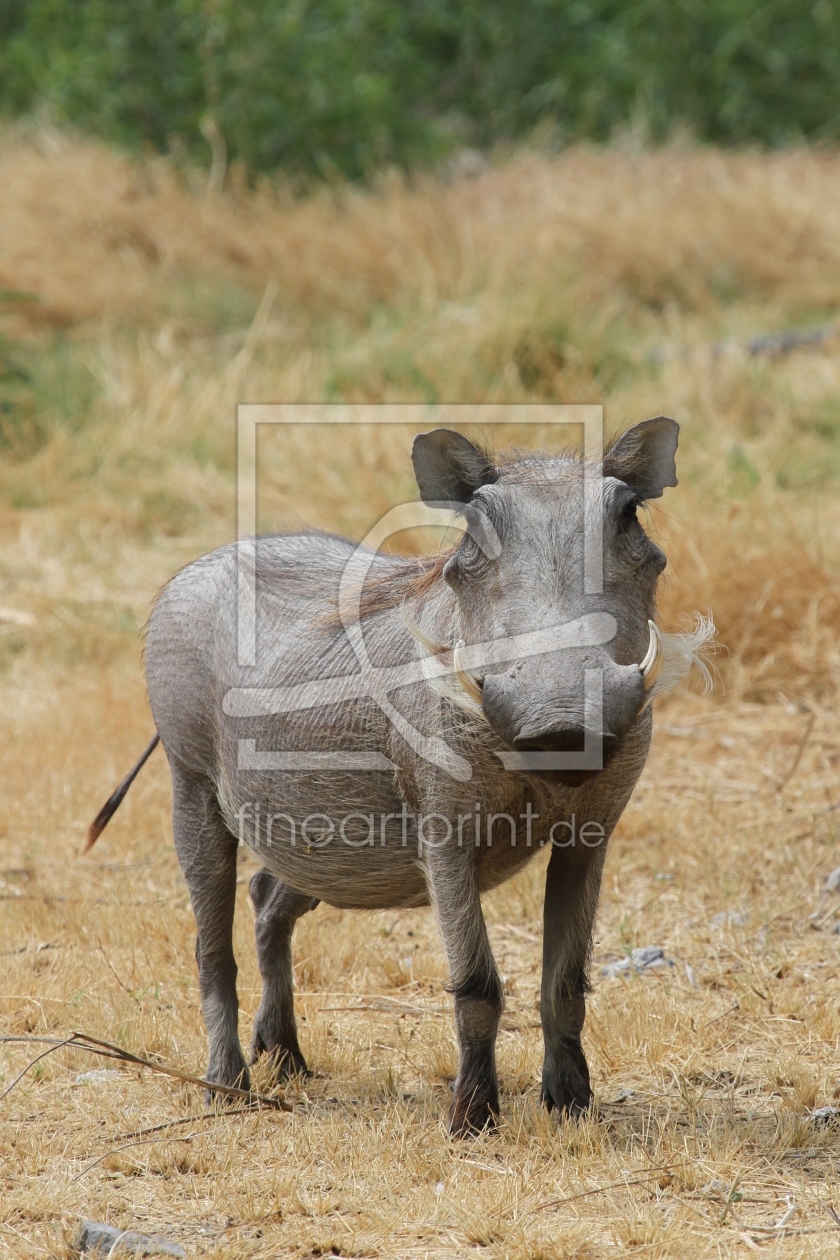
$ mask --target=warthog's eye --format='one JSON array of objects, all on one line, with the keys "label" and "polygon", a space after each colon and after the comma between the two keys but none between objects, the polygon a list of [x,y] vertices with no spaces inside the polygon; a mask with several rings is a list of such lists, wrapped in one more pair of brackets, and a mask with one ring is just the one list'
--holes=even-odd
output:
[{"label": "warthog's eye", "polygon": [[632,526],[638,522],[637,511],[639,504],[638,499],[632,499],[622,507],[618,523],[618,532],[621,534],[625,533],[632,528]]}]

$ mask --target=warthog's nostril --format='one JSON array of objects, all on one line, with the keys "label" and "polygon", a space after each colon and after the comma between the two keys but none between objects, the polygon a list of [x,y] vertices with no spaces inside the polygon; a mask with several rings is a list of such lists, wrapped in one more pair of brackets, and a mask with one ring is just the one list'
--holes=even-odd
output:
[{"label": "warthog's nostril", "polygon": [[[562,726],[534,732],[525,731],[513,740],[514,750],[523,752],[532,751],[583,752],[586,733],[582,726]],[[618,738],[610,732],[604,732],[602,736],[604,757],[609,756],[618,746]],[[595,732],[589,732],[590,742],[600,736]]]}]

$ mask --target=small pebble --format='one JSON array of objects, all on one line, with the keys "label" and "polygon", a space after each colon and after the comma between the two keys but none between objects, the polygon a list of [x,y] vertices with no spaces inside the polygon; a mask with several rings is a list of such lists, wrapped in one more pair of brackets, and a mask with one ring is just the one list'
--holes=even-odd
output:
[{"label": "small pebble", "polygon": [[105,1084],[112,1080],[118,1080],[122,1079],[123,1074],[117,1070],[109,1069],[96,1069],[82,1072],[76,1075],[74,1079],[74,1084]]},{"label": "small pebble", "polygon": [[614,978],[621,975],[628,974],[631,970],[639,972],[665,967],[674,967],[673,961],[665,957],[663,948],[659,946],[638,947],[632,951],[630,956],[612,962],[601,968],[601,975],[608,978]]},{"label": "small pebble", "polygon": [[837,893],[840,889],[840,867],[837,867],[831,872],[827,878],[825,887],[827,892],[832,893]]},{"label": "small pebble", "polygon": [[747,917],[744,913],[729,911],[722,911],[715,915],[710,921],[710,927],[714,929],[725,927],[733,927],[742,926],[747,922]]},{"label": "small pebble", "polygon": [[736,1202],[743,1199],[743,1193],[739,1191],[732,1192],[730,1184],[720,1179],[714,1179],[702,1187],[700,1193],[711,1195],[718,1196],[732,1202]]},{"label": "small pebble", "polygon": [[824,1127],[828,1125],[838,1123],[838,1117],[840,1117],[840,1109],[830,1105],[811,1110],[808,1115],[808,1119],[818,1127]]},{"label": "small pebble", "polygon": [[163,1238],[132,1231],[124,1231],[106,1224],[90,1221],[83,1221],[76,1240],[75,1249],[81,1255],[108,1257],[136,1256],[151,1256],[160,1255],[180,1258],[185,1260],[187,1253],[181,1245]]},{"label": "small pebble", "polygon": [[615,1104],[632,1101],[635,1097],[634,1093],[631,1089],[623,1088],[618,1093],[612,1101]]}]

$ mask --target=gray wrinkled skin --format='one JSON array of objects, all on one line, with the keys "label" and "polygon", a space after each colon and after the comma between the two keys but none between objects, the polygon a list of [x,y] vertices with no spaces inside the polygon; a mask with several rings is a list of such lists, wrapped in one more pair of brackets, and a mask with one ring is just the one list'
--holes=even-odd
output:
[{"label": "gray wrinkled skin", "polygon": [[[583,594],[583,465],[577,457],[526,457],[495,468],[465,439],[445,429],[418,436],[412,456],[423,500],[480,507],[496,528],[502,553],[490,560],[467,534],[420,600],[413,596],[417,562],[377,555],[369,575],[380,595],[362,615],[364,638],[374,667],[410,662],[423,653],[400,612],[405,600],[426,636],[449,647],[460,637],[470,644],[553,626],[592,612],[609,612],[618,624],[616,637],[603,647],[568,649],[493,665],[484,677],[485,722],[421,681],[390,694],[390,700],[425,736],[439,735],[472,765],[472,780],[460,782],[417,755],[372,698],[342,700],[337,687],[320,707],[260,717],[226,716],[223,699],[231,688],[276,687],[356,673],[360,668],[336,612],[339,581],[355,545],[324,533],[267,537],[257,541],[257,665],[237,665],[237,549],[229,545],[197,560],[171,579],[158,600],[149,625],[145,662],[151,707],[172,772],[175,841],[196,916],[202,1005],[210,1043],[208,1079],[227,1085],[249,1081],[237,1029],[236,967],[232,947],[237,841],[242,838],[264,865],[251,884],[263,994],[253,1034],[252,1059],[268,1052],[280,1073],[306,1071],[294,1019],[290,941],[296,920],[320,900],[344,909],[434,905],[449,964],[461,1058],[449,1122],[456,1135],[480,1130],[499,1113],[494,1047],[504,996],[483,920],[479,894],[509,878],[537,853],[557,821],[597,822],[608,839],[644,767],[652,728],[638,664],[645,655],[663,556],[635,518],[635,505],[673,483],[678,426],[662,416],[627,431],[607,457],[603,485],[604,592]],[[591,1103],[589,1076],[581,1044],[590,945],[607,840],[596,846],[552,847],[546,882],[541,1016],[545,1040],[542,1096],[548,1107],[575,1112]],[[496,751],[573,749],[583,734],[583,671],[603,668],[606,768],[588,777],[504,770]],[[252,739],[258,751],[370,751],[386,755],[395,770],[258,770],[238,768],[238,741]],[[529,845],[521,822],[514,847],[503,822],[477,845],[468,821],[460,847],[441,819],[424,821],[423,844],[418,841],[418,816],[474,816],[478,801],[481,814],[532,815]],[[302,820],[319,812],[339,821],[355,811],[376,818],[373,843],[363,845],[369,825],[360,817],[322,846],[311,823],[308,843],[300,834]],[[265,821],[271,813],[287,816],[274,822],[268,844]],[[256,831],[249,802],[260,805],[260,831]]]}]

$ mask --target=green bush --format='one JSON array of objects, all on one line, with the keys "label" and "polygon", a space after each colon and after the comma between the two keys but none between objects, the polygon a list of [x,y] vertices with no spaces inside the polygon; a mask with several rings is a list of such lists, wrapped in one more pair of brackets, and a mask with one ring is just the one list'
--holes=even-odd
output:
[{"label": "green bush", "polygon": [[640,120],[654,139],[665,137],[676,122],[688,124],[700,138],[727,143],[754,141],[774,145],[803,137],[836,137],[840,131],[840,0],[792,0],[455,0],[248,0],[5,0],[0,12],[0,110],[16,115],[46,104],[53,116],[122,143],[166,149],[176,144],[206,157],[201,121],[210,117],[225,138],[229,154],[255,169],[315,170],[359,177],[388,162],[408,165],[429,160],[460,144],[484,145],[529,134],[538,124],[551,124],[560,138],[605,138],[630,119]]}]

